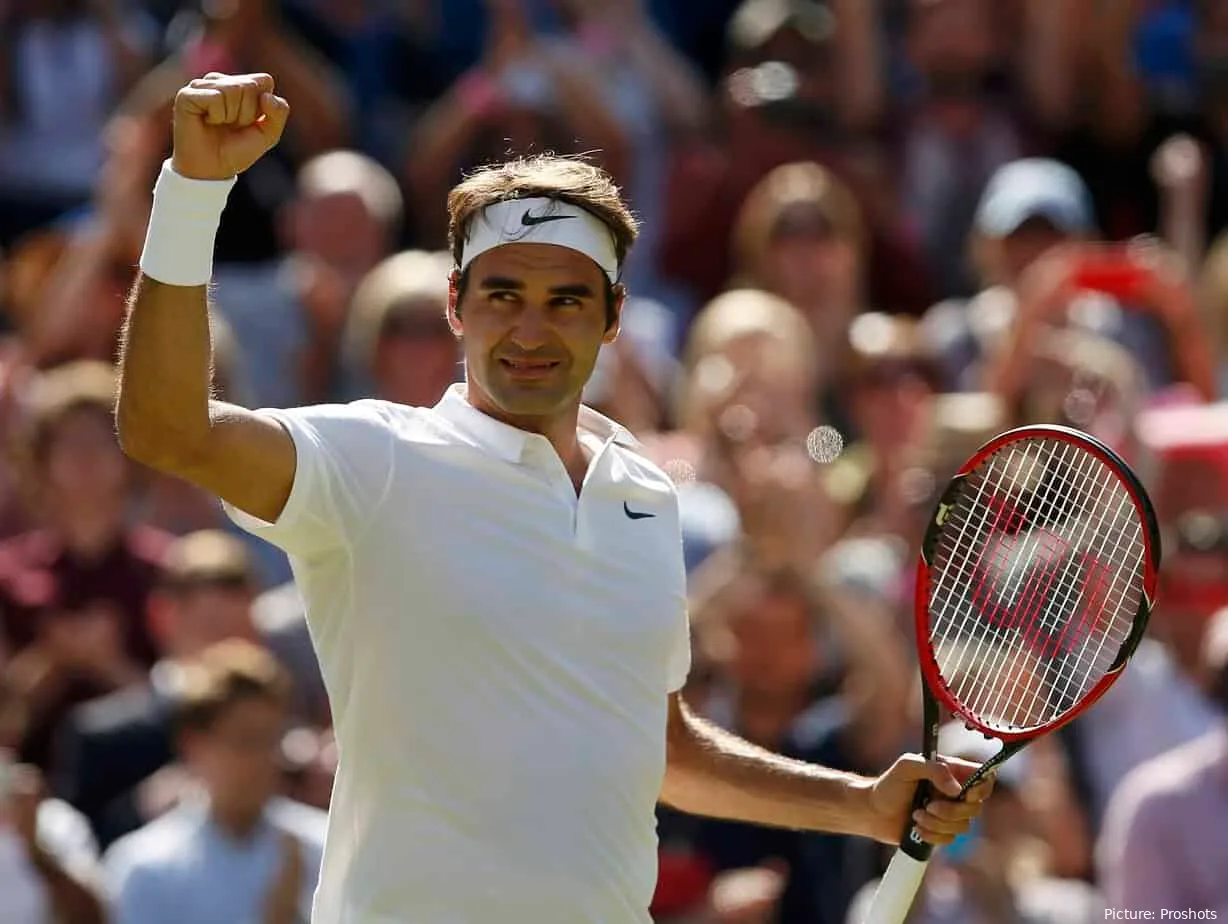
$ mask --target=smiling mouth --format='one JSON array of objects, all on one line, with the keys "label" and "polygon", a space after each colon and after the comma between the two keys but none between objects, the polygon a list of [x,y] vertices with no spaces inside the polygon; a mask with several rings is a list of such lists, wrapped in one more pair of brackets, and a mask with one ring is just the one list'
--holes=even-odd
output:
[{"label": "smiling mouth", "polygon": [[553,360],[527,360],[500,358],[499,362],[501,366],[514,374],[530,376],[547,374],[561,365],[561,361]]}]

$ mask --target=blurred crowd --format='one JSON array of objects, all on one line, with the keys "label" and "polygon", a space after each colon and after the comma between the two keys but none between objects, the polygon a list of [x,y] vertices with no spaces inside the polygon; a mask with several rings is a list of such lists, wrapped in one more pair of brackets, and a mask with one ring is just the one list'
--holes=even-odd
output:
[{"label": "blurred crowd", "polygon": [[[1160,602],[1136,662],[1092,712],[1010,762],[975,832],[938,854],[912,917],[913,924],[1068,924],[1104,920],[1106,908],[1214,912],[1228,920],[1228,346],[1228,10],[1221,0],[201,0],[0,0],[0,578],[0,923],[215,924],[306,921],[338,753],[302,607],[283,555],[232,527],[212,498],[129,463],[113,437],[114,353],[178,86],[209,71],[270,71],[294,111],[283,143],[238,180],[218,236],[213,319],[217,395],[252,408],[378,397],[428,406],[464,374],[446,320],[446,191],[471,167],[545,150],[587,156],[615,176],[644,226],[624,278],[630,290],[620,339],[604,351],[585,400],[629,427],[680,486],[696,663],[685,695],[697,712],[765,747],[867,774],[918,745],[920,700],[911,639],[911,577],[918,542],[944,480],[987,437],[1021,423],[1061,423],[1097,435],[1134,465],[1154,496],[1166,544]],[[661,871],[652,913],[663,924],[854,924],[891,850],[869,842],[684,817],[660,811]],[[990,743],[952,723],[941,737],[943,753],[983,760]]]}]

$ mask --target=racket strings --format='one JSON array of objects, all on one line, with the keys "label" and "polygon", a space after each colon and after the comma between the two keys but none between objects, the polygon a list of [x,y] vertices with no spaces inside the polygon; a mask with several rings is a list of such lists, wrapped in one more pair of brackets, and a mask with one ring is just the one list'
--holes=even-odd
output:
[{"label": "racket strings", "polygon": [[[1014,622],[1006,625],[1022,629],[1021,640],[1025,647],[1035,649],[1044,629],[1053,632],[1064,626],[1072,626],[1071,603],[1076,582],[1053,566],[1040,571],[1041,579],[1033,572],[1022,593],[1018,594]],[[1059,540],[1043,531],[1037,531],[1030,546],[1024,545],[1022,557],[1028,568],[1034,569],[1037,559],[1043,565],[1060,555]],[[989,700],[1001,697],[1012,674],[1001,670],[1012,652],[998,648],[994,662],[988,663],[989,673],[997,679],[997,686],[981,686],[980,699],[974,704],[983,709]],[[1069,493],[1074,486],[1069,478],[1059,478],[1049,481],[1055,491],[1047,496],[1037,494],[1036,510],[1044,520],[1052,520],[1061,491]],[[1002,543],[997,548],[997,562],[992,559],[988,570],[1003,570],[1003,553],[1009,543]],[[1019,712],[1035,711],[1036,702],[1034,697],[1031,703],[1017,702]],[[1096,522],[1103,531],[1105,516],[1084,519],[1086,529]],[[1088,475],[1086,470],[1074,469],[1075,479]],[[1061,650],[1072,650],[1053,643],[1051,655]],[[1060,672],[1065,675],[1085,673],[1076,666],[1074,670]],[[1042,600],[1047,600],[1048,612],[1039,608]],[[1059,567],[1071,568],[1070,560],[1066,559]],[[1022,716],[1007,717],[1019,725]],[[1052,697],[1047,701],[1052,705],[1054,699],[1070,699],[1070,697]],[[1033,706],[1033,710],[1024,710],[1025,705]],[[1104,490],[1096,500],[1102,500]],[[1031,622],[1023,621],[1032,616]]]},{"label": "racket strings", "polygon": [[1132,498],[1114,471],[1098,457],[1066,441],[1033,439],[1006,445],[966,476],[964,489],[948,514],[933,554],[930,594],[930,632],[940,674],[958,701],[988,726],[1013,731],[1047,724],[1075,706],[1108,671],[1129,636],[1140,602],[1145,544]]},{"label": "racket strings", "polygon": [[[1035,615],[1039,620],[1023,637],[1025,645],[1035,647],[1043,631],[1062,634],[1049,636],[1050,658],[1060,652],[1064,655],[1064,663],[1050,665],[1049,670],[1057,669],[1057,681],[1050,684],[1035,684],[1030,701],[1016,701],[1016,714],[1006,718],[1013,724],[1023,724],[1026,717],[1034,716],[1041,721],[1049,721],[1075,704],[1086,691],[1078,686],[1078,681],[1084,679],[1093,681],[1104,673],[1095,669],[1111,633],[1101,633],[1093,649],[1079,643],[1088,639],[1093,606],[1087,604],[1079,614],[1077,607],[1093,578],[1100,583],[1108,569],[1102,563],[1090,568],[1081,588],[1077,575],[1078,558],[1063,555],[1057,540],[1038,529],[1039,538],[1024,550],[1023,560],[1058,558],[1059,564],[1047,570],[1046,580],[1029,580],[1028,593],[1019,600],[1021,613]],[[1092,474],[1092,466],[1100,463],[1091,454],[1079,453],[1079,468],[1075,470],[1073,479],[1054,478],[1051,482],[1055,490],[1038,504],[1040,515],[1051,520],[1061,491],[1073,491]],[[1106,524],[1104,514],[1114,480],[1100,479],[1097,495],[1088,507],[1101,513],[1083,517],[1083,540],[1094,524],[1102,533]],[[982,708],[1005,693],[1003,679],[997,685],[983,689],[977,707]],[[1007,678],[1006,663],[991,664],[990,672],[999,678]],[[1010,658],[1009,650],[997,652],[998,662],[1005,662]],[[1126,506],[1117,510],[1129,514],[1130,508],[1126,500]],[[1044,703],[1039,701],[1041,690],[1047,693]],[[1132,521],[1118,517],[1116,522],[1128,524]],[[1123,531],[1119,528],[1115,553]]]},{"label": "racket strings", "polygon": [[[1013,622],[1005,624],[1020,631],[1020,643],[1035,654],[1048,657],[1051,683],[1032,685],[1033,696],[1029,701],[1015,697],[1016,714],[1003,717],[1012,724],[1026,724],[1033,717],[1044,722],[1063,711],[1085,691],[1070,688],[1072,679],[1087,676],[1087,663],[1077,663],[1064,670],[1062,664],[1054,663],[1057,653],[1080,652],[1080,660],[1095,663],[1095,657],[1081,658],[1088,648],[1071,648],[1070,630],[1076,626],[1074,606],[1080,601],[1075,591],[1079,586],[1075,561],[1063,554],[1068,541],[1065,537],[1054,537],[1042,529],[1035,532],[1031,543],[1025,543],[1021,557],[1030,576],[1017,598]],[[997,648],[987,670],[997,685],[983,685],[976,691],[979,695],[973,706],[982,709],[1006,694],[1013,672],[1004,670],[1016,650]],[[1063,491],[1069,494],[1089,473],[1086,466],[1073,471],[1074,485],[1071,478],[1055,478],[1048,482],[1053,489],[1049,496],[1037,495],[1035,507],[1043,520],[1052,520]],[[1083,517],[1084,533],[1097,525],[1103,533],[1105,516]],[[1008,542],[998,545],[997,562],[991,560],[989,570],[1003,571],[1002,552]],[[1083,499],[1103,504],[1104,481],[1098,497]],[[1042,704],[1036,697],[1044,689],[1050,694]],[[1086,607],[1083,612],[1085,629],[1092,608]],[[1073,641],[1079,641],[1085,632],[1074,631]],[[1058,695],[1063,685],[1067,696]],[[1052,678],[1059,678],[1066,683],[1052,682]],[[1101,643],[1110,636],[1101,635]]]}]

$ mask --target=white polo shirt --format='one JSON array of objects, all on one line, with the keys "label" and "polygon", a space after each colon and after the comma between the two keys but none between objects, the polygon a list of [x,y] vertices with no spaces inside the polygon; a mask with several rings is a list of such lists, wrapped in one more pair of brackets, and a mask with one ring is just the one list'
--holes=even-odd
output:
[{"label": "white polo shirt", "polygon": [[314,919],[318,924],[619,924],[646,922],[657,871],[654,809],[664,773],[667,694],[680,688],[691,665],[682,548],[675,487],[662,471],[636,453],[626,431],[586,407],[580,414],[580,437],[593,456],[579,496],[548,440],[503,424],[469,406],[463,386],[455,386],[434,409],[416,408],[376,401],[269,412],[294,438],[299,460],[291,495],[276,525],[230,510],[236,521],[289,553],[333,707],[340,761]]}]

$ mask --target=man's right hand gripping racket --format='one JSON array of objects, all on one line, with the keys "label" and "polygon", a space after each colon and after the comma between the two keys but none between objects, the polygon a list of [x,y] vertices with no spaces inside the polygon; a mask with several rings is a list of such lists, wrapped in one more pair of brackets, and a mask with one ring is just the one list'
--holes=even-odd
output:
[{"label": "man's right hand gripping racket", "polygon": [[[1030,426],[1004,433],[981,447],[953,478],[941,498],[922,544],[916,576],[915,627],[924,694],[924,757],[934,759],[943,707],[973,730],[1002,741],[1002,748],[964,783],[961,796],[1029,742],[1066,724],[1095,703],[1119,676],[1143,636],[1154,600],[1162,547],[1153,507],[1139,479],[1112,450],[1079,431],[1053,426]],[[904,924],[934,847],[922,841],[911,819],[869,908],[864,924]],[[930,785],[919,786],[913,809],[923,807],[931,797]]]}]

